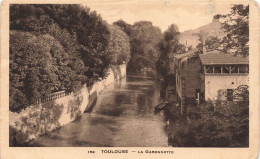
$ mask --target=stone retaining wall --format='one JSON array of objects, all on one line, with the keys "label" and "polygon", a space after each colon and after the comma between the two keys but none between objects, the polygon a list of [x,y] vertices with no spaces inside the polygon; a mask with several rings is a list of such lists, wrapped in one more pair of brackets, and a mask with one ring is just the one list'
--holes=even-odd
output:
[{"label": "stone retaining wall", "polygon": [[105,79],[95,83],[93,86],[87,87],[85,84],[79,92],[60,98],[50,102],[31,106],[19,113],[9,112],[9,140],[10,146],[18,146],[22,144],[38,137],[46,133],[54,130],[60,127],[70,123],[78,117],[85,111],[90,108],[90,107],[95,100],[98,94],[102,92],[105,88],[105,87],[126,76],[126,65],[124,64],[114,68],[111,68],[108,72],[108,77]]}]

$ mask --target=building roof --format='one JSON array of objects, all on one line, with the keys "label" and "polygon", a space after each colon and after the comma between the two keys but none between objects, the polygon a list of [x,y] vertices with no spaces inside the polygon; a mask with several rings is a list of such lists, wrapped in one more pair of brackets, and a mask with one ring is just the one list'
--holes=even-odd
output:
[{"label": "building roof", "polygon": [[202,64],[205,65],[223,64],[249,64],[249,59],[248,57],[244,57],[240,55],[236,55],[229,53],[225,53],[218,51],[220,52],[214,51],[203,54],[200,54],[199,56]]},{"label": "building roof", "polygon": [[195,55],[196,49],[192,50],[191,50],[186,53],[178,54],[174,55],[174,59],[175,58],[179,60],[180,59],[192,57],[196,55],[196,53]]}]

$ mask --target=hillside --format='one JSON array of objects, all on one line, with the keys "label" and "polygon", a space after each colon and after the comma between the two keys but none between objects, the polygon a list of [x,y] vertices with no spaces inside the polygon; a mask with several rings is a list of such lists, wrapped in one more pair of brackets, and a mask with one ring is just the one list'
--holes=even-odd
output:
[{"label": "hillside", "polygon": [[180,43],[188,46],[192,46],[192,48],[197,48],[195,47],[199,44],[199,40],[198,33],[202,31],[208,34],[208,36],[213,36],[222,37],[224,36],[224,32],[222,28],[221,30],[221,23],[217,20],[212,20],[214,21],[210,23],[193,30],[189,30],[185,31],[180,34]]}]

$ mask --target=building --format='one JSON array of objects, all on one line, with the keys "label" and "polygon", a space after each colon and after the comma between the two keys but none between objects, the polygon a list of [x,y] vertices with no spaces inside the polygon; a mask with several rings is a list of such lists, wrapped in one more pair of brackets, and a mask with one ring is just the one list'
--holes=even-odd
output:
[{"label": "building", "polygon": [[232,54],[224,53],[220,51],[215,50],[204,54],[199,55],[203,71],[202,70],[201,77],[201,85],[200,92],[205,100],[217,100],[215,99],[224,100],[232,100],[233,94],[233,90],[241,85],[249,85],[249,61],[248,57],[243,57],[239,55],[235,56]]},{"label": "building", "polygon": [[185,112],[185,106],[188,104],[192,104],[196,103],[197,93],[200,89],[201,79],[200,81],[200,76],[201,66],[198,54],[195,54],[196,50],[192,50],[190,51],[182,54],[178,54],[174,56],[175,69],[176,73],[176,97],[177,105],[181,107],[181,113],[184,114]]},{"label": "building", "polygon": [[186,109],[186,105],[190,104],[193,105],[200,102],[207,100],[233,100],[233,93],[234,89],[241,85],[248,85],[249,81],[249,61],[248,57],[237,56],[219,51],[215,50],[209,51],[205,53],[201,54],[195,54],[196,50],[191,51],[182,54],[178,54],[174,56],[175,69],[176,73],[176,94],[177,106],[181,106],[181,113],[184,114]]}]

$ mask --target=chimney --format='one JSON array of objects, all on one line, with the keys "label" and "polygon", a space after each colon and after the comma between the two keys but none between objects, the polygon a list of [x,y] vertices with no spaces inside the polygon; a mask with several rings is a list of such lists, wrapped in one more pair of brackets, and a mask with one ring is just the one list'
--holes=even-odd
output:
[{"label": "chimney", "polygon": [[185,48],[185,52],[188,52],[189,50],[188,44],[187,43],[187,39],[186,41]]},{"label": "chimney", "polygon": [[202,54],[205,54],[206,52],[205,39],[204,37],[202,41],[202,45],[203,49],[202,47],[203,51],[202,49]]},{"label": "chimney", "polygon": [[189,49],[186,45],[185,50],[186,53],[187,51],[188,53]]}]

